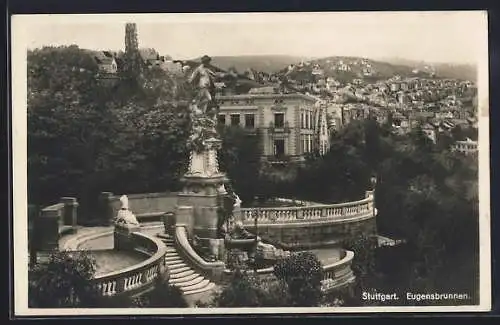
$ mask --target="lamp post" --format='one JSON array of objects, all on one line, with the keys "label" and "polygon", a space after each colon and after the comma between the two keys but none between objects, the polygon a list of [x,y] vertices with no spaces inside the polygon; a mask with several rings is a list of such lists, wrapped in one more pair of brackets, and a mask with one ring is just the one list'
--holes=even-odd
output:
[{"label": "lamp post", "polygon": [[255,205],[254,213],[254,217],[255,237],[255,241],[254,264],[254,269],[255,275],[257,272],[257,266],[255,258],[257,246],[258,244],[258,216],[259,214],[257,197],[254,197],[254,207]]},{"label": "lamp post", "polygon": [[375,189],[377,181],[377,179],[376,175],[372,175],[370,179],[372,187],[372,195],[373,199],[372,204],[372,212],[374,218],[375,216]]}]

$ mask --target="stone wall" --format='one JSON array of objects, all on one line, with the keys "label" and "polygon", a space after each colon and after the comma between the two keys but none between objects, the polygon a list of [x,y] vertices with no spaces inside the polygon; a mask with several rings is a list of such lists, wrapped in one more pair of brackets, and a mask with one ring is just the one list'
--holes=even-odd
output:
[{"label": "stone wall", "polygon": [[[348,238],[354,237],[358,235],[376,235],[376,221],[374,217],[369,218],[345,221],[333,221],[329,223],[313,223],[303,224],[277,225],[258,225],[258,233],[260,237],[272,243],[278,243],[291,248],[311,248],[332,245],[340,242]],[[256,228],[252,225],[246,223],[245,228],[254,233]]]},{"label": "stone wall", "polygon": [[[168,212],[175,212],[178,196],[178,192],[162,192],[160,193],[126,194],[129,200],[129,208],[136,216],[139,222],[156,221],[161,221],[162,215]],[[109,223],[114,219],[121,206],[119,199],[121,195],[114,194],[110,192],[101,192],[101,206],[103,217]]]}]

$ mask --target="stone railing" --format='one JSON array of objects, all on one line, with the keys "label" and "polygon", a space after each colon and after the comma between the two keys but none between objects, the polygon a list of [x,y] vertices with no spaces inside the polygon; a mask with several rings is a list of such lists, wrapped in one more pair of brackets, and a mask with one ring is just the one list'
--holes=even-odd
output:
[{"label": "stone railing", "polygon": [[225,266],[224,262],[220,261],[211,262],[205,261],[202,257],[198,255],[189,242],[186,228],[183,226],[177,226],[175,230],[175,234],[174,241],[178,252],[185,261],[189,263],[189,266],[199,273],[212,281],[219,284],[222,280],[223,273]]},{"label": "stone railing", "polygon": [[253,225],[255,221],[255,214],[258,214],[257,221],[259,225],[271,225],[275,224],[280,226],[285,224],[320,222],[342,220],[353,220],[374,217],[375,213],[373,201],[373,191],[368,191],[364,199],[357,201],[335,204],[314,204],[305,206],[287,207],[255,208],[241,208],[241,219],[244,225]]},{"label": "stone railing", "polygon": [[97,276],[94,280],[103,296],[112,296],[122,294],[127,294],[133,296],[139,294],[152,286],[156,278],[165,271],[165,263],[166,245],[160,240],[137,232],[131,234],[135,247],[135,249],[143,253],[150,255],[148,259],[142,262],[124,269]]},{"label": "stone railing", "polygon": [[346,250],[342,259],[338,261],[328,265],[323,266],[323,270],[322,291],[328,291],[340,287],[344,286],[355,281],[355,277],[353,271],[351,267],[354,256],[354,252]]}]

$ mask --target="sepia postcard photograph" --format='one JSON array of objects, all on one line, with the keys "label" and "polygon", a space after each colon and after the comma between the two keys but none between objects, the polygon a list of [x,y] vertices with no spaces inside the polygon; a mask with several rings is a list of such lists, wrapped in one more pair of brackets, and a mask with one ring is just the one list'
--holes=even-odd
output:
[{"label": "sepia postcard photograph", "polygon": [[16,316],[235,314],[411,312],[470,312],[491,310],[488,30],[486,11],[407,11],[403,12],[357,12],[106,14],[13,15],[11,33],[12,65],[13,269],[14,312]]}]

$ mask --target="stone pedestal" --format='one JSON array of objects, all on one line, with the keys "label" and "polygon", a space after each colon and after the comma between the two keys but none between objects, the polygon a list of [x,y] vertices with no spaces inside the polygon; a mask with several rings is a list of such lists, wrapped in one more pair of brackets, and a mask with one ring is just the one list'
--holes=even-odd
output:
[{"label": "stone pedestal", "polygon": [[118,224],[120,225],[115,225],[114,234],[114,250],[134,250],[134,245],[132,240],[132,236],[131,236],[133,232],[140,232],[140,225]]},{"label": "stone pedestal", "polygon": [[55,210],[51,210],[49,211],[42,211],[42,214],[34,220],[34,245],[36,251],[57,251],[59,247],[59,228],[61,223],[60,218],[59,211]]},{"label": "stone pedestal", "polygon": [[167,234],[173,235],[175,230],[176,221],[176,217],[175,213],[171,212],[166,212],[162,217],[162,221],[164,225],[164,232]]},{"label": "stone pedestal", "polygon": [[222,261],[226,261],[226,251],[224,243],[224,239],[209,239],[210,252],[215,256],[217,260]]},{"label": "stone pedestal", "polygon": [[66,226],[72,226],[73,228],[77,226],[77,209],[79,205],[76,199],[77,198],[69,197],[62,197],[60,201],[60,202],[64,204],[63,219],[63,224]]},{"label": "stone pedestal", "polygon": [[[214,138],[206,139],[204,150],[200,152],[192,151],[191,156],[189,170],[182,179],[184,186],[183,191],[178,194],[178,207],[184,207],[188,206],[192,207],[192,218],[189,224],[193,229],[188,229],[194,236],[207,239],[217,239],[217,228],[219,215],[218,210],[220,203],[219,198],[220,190],[228,180],[224,174],[219,172],[217,158],[217,151],[220,147],[221,141]],[[179,216],[177,216],[177,224],[180,223]]]},{"label": "stone pedestal", "polygon": [[111,225],[112,224],[115,217],[113,210],[111,206],[111,202],[114,196],[113,193],[109,192],[101,192],[99,198],[99,210],[100,214],[99,218],[101,219],[103,224],[107,225]]}]

